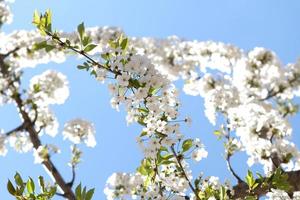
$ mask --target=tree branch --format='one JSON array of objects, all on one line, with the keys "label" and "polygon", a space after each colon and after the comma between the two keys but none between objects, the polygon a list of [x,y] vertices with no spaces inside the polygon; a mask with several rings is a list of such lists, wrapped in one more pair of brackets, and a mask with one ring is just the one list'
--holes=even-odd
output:
[{"label": "tree branch", "polygon": [[233,176],[237,179],[238,183],[244,182],[237,174],[234,170],[231,165],[231,161],[230,160],[231,156],[228,155],[226,158],[226,160],[229,170]]},{"label": "tree branch", "polygon": [[65,47],[77,53],[78,54],[83,56],[88,60],[94,65],[98,66],[98,67],[106,70],[116,75],[120,75],[122,74],[118,71],[115,71],[109,68],[108,68],[96,61],[87,54],[82,50],[79,50],[68,44],[64,42],[58,37],[52,33],[47,31],[46,30],[46,34],[49,36],[60,45],[63,47]]},{"label": "tree branch", "polygon": [[174,148],[174,146],[171,146],[171,151],[172,149],[173,154],[175,157],[177,161],[178,165],[180,168],[184,177],[188,182],[188,184],[191,189],[195,195],[196,199],[199,200],[200,200],[200,198],[196,190],[189,179],[185,171],[183,165],[182,167],[181,159],[177,154]]},{"label": "tree branch", "polygon": [[[12,87],[14,93],[11,97],[15,102],[19,111],[24,122],[19,126],[12,130],[6,133],[6,135],[9,135],[17,131],[24,130],[28,132],[30,139],[31,143],[32,143],[34,148],[37,149],[42,145],[37,132],[34,126],[38,114],[36,109],[34,109],[35,113],[34,120],[31,120],[29,115],[24,109],[24,103],[21,97],[21,95],[18,91],[17,87],[13,84],[12,84],[15,80],[14,72],[12,75],[14,79],[10,79],[8,70],[5,67],[4,59],[12,53],[13,53],[19,49],[18,47],[13,50],[9,52],[6,54],[0,54],[0,70],[3,76],[9,78],[11,83],[8,85]],[[64,193],[64,197],[70,200],[75,200],[75,195],[71,188],[65,181],[60,173],[55,166],[51,160],[49,155],[46,157],[49,159],[44,160],[42,163],[44,166],[50,173],[53,177],[55,181]]]},{"label": "tree branch", "polygon": [[14,133],[20,131],[21,131],[26,129],[26,125],[27,124],[23,123],[22,124],[15,128],[3,134],[6,136],[9,136]]},{"label": "tree branch", "polygon": [[[296,170],[298,171],[294,171],[286,172],[284,173],[288,175],[288,182],[291,187],[292,187],[291,191],[300,191],[300,170]],[[244,182],[240,182],[242,183],[239,183],[233,187],[234,194],[232,198],[233,199],[243,199],[247,196],[249,195],[249,190],[248,185]],[[272,187],[273,186],[269,185],[264,187],[259,186],[252,191],[253,193],[259,197],[265,196],[267,192],[269,192]]]},{"label": "tree branch", "polygon": [[[38,135],[38,133],[34,127],[34,123],[31,120],[27,112],[23,109],[24,104],[19,93],[16,92],[13,96],[13,100],[14,99],[16,103],[20,113],[24,121],[24,123],[28,124],[25,128],[27,129],[26,130],[29,134],[29,136],[34,148],[37,149],[42,145]],[[62,190],[64,193],[64,197],[70,200],[75,200],[75,195],[71,188],[65,181],[62,176],[53,163],[48,155],[48,159],[43,161],[42,163],[47,170],[48,170],[55,180],[55,181]]]},{"label": "tree branch", "polygon": [[68,184],[71,188],[73,186],[76,176],[75,165],[72,165],[72,178],[70,182],[66,184]]}]

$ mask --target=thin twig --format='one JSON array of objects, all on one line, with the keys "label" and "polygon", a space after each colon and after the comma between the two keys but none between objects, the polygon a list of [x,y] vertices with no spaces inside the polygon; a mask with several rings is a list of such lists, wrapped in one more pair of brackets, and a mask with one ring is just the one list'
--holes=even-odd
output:
[{"label": "thin twig", "polygon": [[76,175],[75,165],[73,163],[72,168],[72,178],[70,182],[66,184],[68,184],[71,188],[73,186],[75,181]]},{"label": "thin twig", "polygon": [[[231,155],[228,153],[226,153],[226,162],[228,166],[228,168],[232,175],[237,179],[238,183],[244,182],[235,171],[232,166],[231,164],[231,160],[230,159],[232,155]],[[227,140],[229,142],[231,138],[231,133],[230,128],[227,127],[227,135],[225,135],[225,137]],[[229,123],[228,119],[227,122],[228,123]]]},{"label": "thin twig", "polygon": [[171,146],[171,149],[173,154],[177,161],[178,165],[180,168],[184,177],[187,181],[189,186],[195,195],[196,199],[199,200],[200,200],[200,198],[196,190],[189,179],[187,175],[183,166],[182,167],[181,159],[177,154],[174,148],[174,146]]},{"label": "thin twig", "polygon": [[26,124],[24,123],[15,128],[9,131],[4,134],[5,136],[9,136],[19,131],[25,130],[26,128]]},{"label": "thin twig", "polygon": [[104,66],[92,58],[82,50],[79,50],[68,44],[64,42],[58,37],[53,34],[53,33],[46,31],[46,34],[51,37],[52,37],[53,40],[58,42],[58,44],[64,47],[66,47],[79,54],[83,56],[88,59],[88,60],[92,62],[92,64],[98,66],[98,67],[106,70],[116,75],[120,75],[122,74],[118,71],[111,70],[111,69]]},{"label": "thin twig", "polygon": [[238,175],[232,167],[230,159],[232,157],[228,155],[226,158],[226,161],[229,169],[232,175],[237,179],[238,183],[244,182]]}]

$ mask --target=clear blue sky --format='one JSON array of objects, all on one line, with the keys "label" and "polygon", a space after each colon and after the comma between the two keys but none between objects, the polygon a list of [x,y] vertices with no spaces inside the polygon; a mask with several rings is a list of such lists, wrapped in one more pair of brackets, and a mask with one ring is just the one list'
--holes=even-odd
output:
[{"label": "clear blue sky", "polygon": [[[106,25],[122,27],[128,36],[148,36],[162,38],[171,35],[177,35],[186,39],[209,40],[221,41],[234,44],[246,50],[250,49],[256,46],[262,46],[274,50],[279,56],[283,63],[294,62],[300,55],[300,31],[299,26],[300,10],[300,2],[296,0],[292,1],[278,0],[247,0],[212,0],[208,1],[194,0],[154,0],[150,1],[138,0],[87,0],[83,1],[73,0],[16,0],[12,7],[15,16],[13,24],[3,27],[6,32],[21,29],[33,29],[31,23],[33,10],[37,9],[42,11],[48,8],[52,9],[54,16],[54,26],[65,31],[73,31],[80,22],[84,21],[87,26],[102,26]],[[76,70],[76,66],[80,61],[71,58],[68,62],[59,65],[53,63],[45,65],[41,65],[34,69],[27,70],[25,74],[24,85],[28,84],[28,80],[32,75],[37,74],[49,68],[54,68],[68,75],[72,94],[65,105],[53,107],[61,124],[60,131],[65,121],[78,117],[82,117],[94,122],[97,130],[97,146],[93,149],[83,148],[84,152],[83,162],[79,166],[77,179],[89,187],[96,187],[96,199],[104,199],[103,190],[106,179],[114,172],[119,171],[131,172],[135,170],[141,158],[140,152],[135,142],[135,137],[140,133],[140,126],[126,126],[125,113],[112,110],[109,103],[110,98],[106,87],[91,79],[88,74]],[[203,102],[201,98],[181,95],[182,116],[191,115],[193,119],[193,125],[188,128],[184,128],[184,132],[193,137],[201,137],[209,152],[209,157],[196,166],[192,166],[195,172],[203,171],[205,175],[212,175],[219,176],[223,180],[231,175],[227,172],[225,163],[222,157],[223,148],[221,143],[215,139],[212,133],[215,128],[210,125],[203,112]],[[15,172],[18,171],[25,176],[31,176],[35,178],[39,175],[43,175],[48,178],[40,165],[33,164],[32,153],[18,154],[11,149],[5,158],[0,157],[0,199],[11,199],[7,194],[5,185],[8,178],[12,178]],[[54,156],[55,162],[66,178],[70,178],[70,172],[66,163],[69,159],[69,143],[63,140],[60,134],[55,140],[43,136],[43,141],[55,143],[62,147],[62,154]],[[19,124],[18,114],[13,106],[0,107],[0,127],[6,130],[13,128]],[[235,158],[233,164],[241,176],[246,175],[246,159],[243,155]],[[299,125],[297,123],[299,116],[293,118],[294,138],[300,147]]]}]

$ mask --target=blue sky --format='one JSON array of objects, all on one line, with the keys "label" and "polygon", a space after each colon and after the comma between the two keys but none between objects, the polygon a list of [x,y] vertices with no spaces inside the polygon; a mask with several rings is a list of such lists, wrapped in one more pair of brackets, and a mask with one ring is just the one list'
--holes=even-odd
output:
[{"label": "blue sky", "polygon": [[[300,1],[268,0],[230,0],[222,1],[212,0],[208,1],[194,0],[154,0],[150,1],[138,0],[104,0],[66,0],[62,1],[54,0],[16,0],[12,7],[15,16],[13,24],[4,27],[4,31],[8,32],[21,29],[33,29],[31,23],[33,11],[37,9],[42,11],[49,7],[54,13],[54,26],[65,31],[73,31],[80,22],[84,21],[87,26],[120,26],[128,36],[147,36],[159,38],[175,35],[191,40],[211,40],[234,44],[248,51],[256,46],[262,46],[274,50],[279,56],[283,63],[294,62],[300,54],[300,30],[298,25]],[[23,86],[27,87],[30,76],[40,73],[49,68],[53,68],[66,74],[70,83],[71,94],[65,105],[52,107],[61,123],[60,130],[62,130],[63,124],[70,119],[78,117],[86,118],[94,123],[97,131],[97,146],[93,149],[88,149],[82,146],[84,151],[83,162],[79,166],[77,180],[90,187],[96,187],[96,199],[104,199],[103,190],[106,179],[114,172],[119,171],[131,172],[135,170],[139,163],[141,156],[135,140],[140,131],[140,127],[136,125],[127,126],[124,111],[119,113],[111,109],[109,102],[110,97],[105,86],[98,83],[87,74],[77,70],[75,65],[81,62],[72,58],[60,65],[52,63],[27,70],[24,79]],[[222,156],[223,148],[221,142],[217,141],[212,132],[216,129],[210,125],[203,112],[203,100],[199,97],[194,97],[181,95],[182,107],[182,117],[189,114],[193,119],[193,126],[183,128],[184,132],[191,137],[201,137],[209,152],[209,157],[198,165],[192,167],[196,173],[203,171],[205,175],[213,175],[218,176],[223,180],[231,177],[227,170]],[[22,175],[36,177],[41,174],[48,178],[42,167],[33,163],[32,153],[18,154],[11,149],[5,158],[0,157],[0,199],[11,199],[5,190],[6,179],[13,177],[15,171],[19,171]],[[43,142],[52,142],[59,145],[62,149],[62,153],[53,157],[55,162],[66,178],[69,179],[71,174],[66,164],[69,159],[69,142],[63,140],[60,134],[56,139],[43,136]],[[0,127],[9,130],[20,123],[15,107],[11,105],[0,108]],[[233,160],[233,164],[241,176],[245,175],[247,166],[245,156],[239,156]],[[299,115],[292,119],[294,130],[294,139],[300,147],[299,124]],[[178,82],[177,86],[181,87],[183,83]]]}]

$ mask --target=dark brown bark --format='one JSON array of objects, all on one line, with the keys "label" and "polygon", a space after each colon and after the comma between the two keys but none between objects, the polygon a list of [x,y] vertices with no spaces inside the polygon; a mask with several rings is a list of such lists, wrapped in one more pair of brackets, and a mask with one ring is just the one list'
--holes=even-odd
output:
[{"label": "dark brown bark", "polygon": [[[35,129],[34,124],[34,120],[32,121],[29,116],[27,112],[24,109],[24,103],[18,90],[13,84],[9,85],[14,88],[14,92],[15,92],[12,97],[15,102],[23,120],[23,124],[16,128],[8,132],[7,135],[9,135],[15,132],[16,131],[25,130],[28,132],[29,136],[34,148],[38,150],[38,147],[42,145],[41,141],[38,135],[38,131]],[[48,155],[48,159],[42,162],[42,163],[49,172],[53,177],[57,185],[61,188],[64,193],[63,196],[68,199],[71,200],[76,200],[75,195],[73,191],[72,190],[72,186],[66,182],[60,173],[57,169],[54,164]],[[5,65],[4,59],[11,54],[18,50],[19,49],[18,47],[11,51],[6,54],[0,54],[0,70],[3,76],[10,79],[10,73],[8,70]]]},{"label": "dark brown bark", "polygon": [[[288,176],[288,181],[291,187],[291,191],[300,191],[300,170],[296,170],[298,171],[294,171],[286,172],[286,173]],[[232,198],[235,199],[243,199],[247,196],[249,195],[248,189],[249,189],[247,184],[244,182],[240,183],[239,183],[233,187],[234,194]],[[257,187],[253,192],[253,194],[257,195],[259,197],[263,196],[268,192],[270,191],[271,187],[272,186],[267,186],[263,188],[261,187]]]},{"label": "dark brown bark", "polygon": [[[18,93],[14,95],[14,99],[16,103],[20,113],[24,121],[25,126],[25,130],[28,132],[29,136],[34,148],[37,149],[40,145],[41,147],[41,142],[39,138],[38,133],[34,127],[34,125],[31,120],[27,112],[24,111],[23,106],[23,102],[19,93]],[[55,180],[55,181],[62,190],[64,192],[63,196],[68,199],[71,200],[75,200],[75,195],[70,185],[66,183],[66,182],[51,160],[49,156],[48,155],[48,159],[43,161],[42,163],[45,167],[48,170]]]}]

